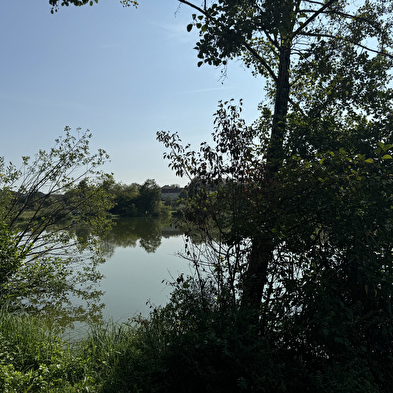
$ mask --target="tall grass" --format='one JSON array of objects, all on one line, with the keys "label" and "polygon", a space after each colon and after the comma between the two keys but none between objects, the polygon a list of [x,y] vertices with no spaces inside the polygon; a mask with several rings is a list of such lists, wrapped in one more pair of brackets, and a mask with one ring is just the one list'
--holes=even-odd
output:
[{"label": "tall grass", "polygon": [[292,393],[302,391],[313,391],[330,393],[349,392],[385,393],[391,391],[391,386],[377,381],[373,374],[375,367],[371,366],[360,356],[350,361],[337,359],[316,362],[315,357],[302,357],[291,347],[286,346],[278,332],[274,330],[263,337],[258,335],[246,325],[249,318],[237,305],[230,296],[222,302],[207,286],[202,290],[188,281],[179,284],[172,293],[170,302],[164,307],[153,311],[147,320],[141,317],[123,325],[109,322],[105,325],[92,326],[86,336],[78,342],[71,344],[61,339],[57,331],[38,317],[14,314],[6,309],[0,309],[0,392],[9,393],[41,392],[152,393],[200,393],[232,393],[251,392]]},{"label": "tall grass", "polygon": [[105,326],[91,326],[87,336],[79,343],[78,350],[82,358],[89,359],[94,365],[95,380],[99,381],[97,388],[99,392],[136,392],[140,391],[135,380],[135,365],[139,364],[139,360],[141,356],[141,352],[137,347],[136,343],[138,339],[137,329],[130,324],[119,324],[109,321]]},{"label": "tall grass", "polygon": [[77,342],[68,342],[61,338],[61,331],[55,328],[37,316],[21,315],[12,312],[5,308],[0,308],[0,393],[48,392],[106,392],[113,393],[149,391],[142,387],[147,385],[143,380],[151,367],[145,367],[146,363],[143,354],[140,329],[133,324],[118,324],[109,322],[103,326],[91,326],[86,336]]},{"label": "tall grass", "polygon": [[89,359],[82,359],[72,346],[61,339],[57,331],[43,320],[36,316],[24,315],[19,315],[12,313],[6,308],[0,308],[0,391],[5,393],[42,392],[75,392],[88,391],[96,382],[92,377]]}]

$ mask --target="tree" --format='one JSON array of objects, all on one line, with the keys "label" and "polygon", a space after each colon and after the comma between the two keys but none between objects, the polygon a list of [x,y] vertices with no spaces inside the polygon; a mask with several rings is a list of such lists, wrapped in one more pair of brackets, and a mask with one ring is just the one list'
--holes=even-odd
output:
[{"label": "tree", "polygon": [[123,216],[138,216],[138,210],[135,204],[137,199],[139,195],[138,184],[134,183],[130,185],[120,184],[122,183],[117,183],[112,186],[111,192],[114,196],[114,207],[109,211],[113,214]]},{"label": "tree", "polygon": [[168,215],[168,210],[161,202],[161,189],[157,184],[154,179],[148,179],[141,185],[134,183],[130,185],[119,184],[115,184],[112,186],[110,191],[114,198],[114,207],[109,211],[112,213],[123,217],[152,216],[160,216],[162,219]]},{"label": "tree", "polygon": [[0,168],[0,185],[2,197],[1,216],[1,244],[7,243],[7,253],[2,252],[1,300],[35,294],[49,298],[64,291],[76,291],[81,295],[83,291],[79,284],[96,281],[101,275],[96,269],[98,263],[102,262],[102,252],[98,235],[106,231],[110,224],[107,212],[113,205],[108,191],[113,181],[111,175],[107,175],[96,169],[108,159],[106,152],[100,149],[95,155],[89,152],[89,140],[92,135],[87,131],[76,137],[71,134],[71,130],[66,126],[64,137],[57,138],[55,146],[48,151],[40,150],[33,160],[24,156],[22,166],[18,169],[12,164],[5,166],[2,158]]},{"label": "tree", "polygon": [[139,187],[139,195],[137,203],[138,209],[141,214],[147,215],[153,215],[151,214],[157,215],[159,214],[159,210],[161,203],[161,188],[157,184],[154,179],[148,179]]},{"label": "tree", "polygon": [[[264,168],[262,181],[271,185],[285,160],[288,140],[296,133],[289,129],[289,122],[325,119],[329,115],[332,121],[340,111],[347,110],[353,117],[369,115],[375,98],[382,94],[387,98],[390,93],[383,84],[389,82],[388,71],[392,64],[390,28],[391,24],[389,14],[392,9],[392,2],[358,2],[357,7],[349,7],[345,1],[331,0],[322,2],[293,0],[273,1],[225,1],[213,2],[212,6],[202,8],[185,0],[178,0],[198,11],[200,15],[193,14],[193,23],[186,28],[190,31],[194,26],[199,29],[201,38],[196,47],[200,59],[199,66],[205,63],[217,66],[225,66],[230,59],[241,58],[253,73],[264,76],[267,80],[267,96],[271,101],[263,105],[264,117],[260,125],[266,134],[264,141],[266,147],[261,158],[261,164]],[[253,239],[254,251],[250,254],[249,273],[249,285],[245,285],[245,301],[254,307],[258,308],[266,280],[267,264],[273,259],[274,239],[270,229]],[[376,44],[372,47],[366,44],[371,37]],[[309,150],[314,154],[316,145]],[[271,210],[277,201],[272,201]],[[266,227],[274,227],[273,222]]]},{"label": "tree", "polygon": [[178,0],[199,12],[187,29],[198,28],[201,36],[197,46],[200,62],[224,67],[229,60],[239,58],[256,74],[266,78],[266,100],[261,106],[262,117],[251,127],[241,119],[241,108],[232,101],[221,103],[215,115],[214,147],[203,142],[197,152],[182,144],[177,134],[160,132],[157,137],[170,150],[166,155],[177,174],[198,180],[200,185],[190,201],[186,216],[207,238],[209,249],[202,254],[189,249],[186,255],[200,269],[208,270],[216,283],[217,299],[229,290],[236,305],[252,314],[249,321],[260,339],[273,343],[274,350],[270,355],[300,374],[295,379],[299,389],[315,386],[318,373],[322,373],[326,391],[336,391],[339,380],[351,391],[389,391],[392,381],[390,371],[393,339],[391,297],[393,292],[391,228],[393,217],[391,196],[393,129],[391,76],[392,62],[391,18],[392,2],[357,2],[356,7],[343,1],[239,1],[221,0],[203,8],[184,0]]}]

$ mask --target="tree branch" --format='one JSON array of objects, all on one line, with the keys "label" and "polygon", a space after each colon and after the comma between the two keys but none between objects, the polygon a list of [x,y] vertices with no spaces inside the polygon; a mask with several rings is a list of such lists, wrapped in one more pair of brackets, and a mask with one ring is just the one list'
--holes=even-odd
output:
[{"label": "tree branch", "polygon": [[327,3],[318,10],[314,11],[314,14],[301,25],[296,31],[292,33],[292,39],[304,30],[306,26],[310,24],[313,21],[326,9],[339,0],[329,0]]},{"label": "tree branch", "polygon": [[[346,39],[342,39],[342,41],[347,42],[354,45],[371,52],[377,54],[389,57],[389,58],[393,59],[393,54],[388,53],[388,52],[377,50],[361,44],[352,40],[345,38]],[[329,34],[315,33],[302,33],[303,36],[322,37],[333,39],[337,39],[337,37]]]},{"label": "tree branch", "polygon": [[208,16],[206,12],[206,11],[190,2],[186,0],[177,0],[181,3],[185,4],[198,11],[207,17]]}]

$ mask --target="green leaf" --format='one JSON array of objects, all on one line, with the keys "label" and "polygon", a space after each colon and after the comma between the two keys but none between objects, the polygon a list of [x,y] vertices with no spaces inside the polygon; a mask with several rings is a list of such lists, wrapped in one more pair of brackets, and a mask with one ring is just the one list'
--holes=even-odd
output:
[{"label": "green leaf", "polygon": [[386,154],[381,158],[384,159],[392,159],[392,156],[388,154]]},{"label": "green leaf", "polygon": [[369,163],[373,163],[375,161],[371,158],[367,158],[369,159],[365,160],[365,162]]},{"label": "green leaf", "polygon": [[192,29],[193,25],[192,24],[188,24],[187,27],[187,32],[190,32]]},{"label": "green leaf", "polygon": [[385,144],[382,142],[378,142],[377,144],[384,152],[392,148],[393,146],[392,144]]},{"label": "green leaf", "polygon": [[339,151],[341,155],[346,155],[346,152],[344,148],[340,148]]}]

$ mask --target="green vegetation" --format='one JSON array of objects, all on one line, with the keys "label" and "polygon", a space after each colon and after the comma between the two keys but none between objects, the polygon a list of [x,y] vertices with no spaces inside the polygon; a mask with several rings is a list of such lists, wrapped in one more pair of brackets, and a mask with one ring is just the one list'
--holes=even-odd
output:
[{"label": "green vegetation", "polygon": [[113,184],[110,190],[113,197],[114,205],[109,211],[111,213],[123,217],[152,217],[169,218],[169,209],[161,202],[161,189],[153,179],[148,179],[141,185],[134,183],[130,185],[119,183]]},{"label": "green vegetation", "polygon": [[[361,1],[349,4],[343,0],[310,1],[306,0],[221,0],[200,6],[185,0],[178,0],[197,11],[187,30],[198,29],[201,37],[197,45],[199,63],[225,67],[228,61],[238,57],[256,75],[266,78],[266,99],[261,105],[261,118],[250,127],[241,117],[241,106],[231,101],[220,103],[214,119],[213,146],[203,143],[195,152],[175,134],[160,132],[157,138],[170,150],[166,155],[177,174],[188,176],[191,181],[184,213],[189,226],[185,256],[195,267],[195,277],[177,277],[169,305],[153,311],[148,319],[140,319],[133,324],[93,329],[91,336],[75,347],[75,377],[64,378],[70,390],[81,384],[82,389],[100,392],[297,392],[302,391],[380,393],[390,392],[393,385],[393,253],[393,202],[392,198],[393,166],[393,91],[389,86],[393,64],[392,1]],[[40,363],[34,362],[30,342],[41,348],[38,332],[20,346],[23,356],[10,360],[19,351],[13,327],[2,333],[5,338],[4,382],[19,389],[37,389],[27,375],[40,373]],[[11,268],[19,259],[12,232],[5,231],[1,241],[10,246],[6,259]],[[49,375],[46,382],[55,392],[57,375]],[[65,358],[59,364],[60,371],[70,361]],[[133,196],[133,187],[123,192]],[[80,5],[86,2],[64,2]]]},{"label": "green vegetation", "polygon": [[56,332],[46,325],[42,318],[30,316],[19,316],[9,312],[3,308],[0,313],[0,390],[5,393],[34,392],[69,392],[88,391],[89,387],[93,385],[94,379],[87,374],[89,359],[83,359],[74,352],[69,344],[62,342]]},{"label": "green vegetation", "polygon": [[[0,304],[11,303],[15,308],[19,308],[28,296],[31,309],[35,303],[42,307],[59,307],[65,298],[72,293],[82,298],[93,300],[99,294],[91,290],[91,285],[102,277],[96,267],[104,261],[102,243],[99,236],[110,227],[111,219],[106,212],[113,206],[111,195],[107,192],[113,182],[112,177],[97,169],[109,158],[103,149],[92,155],[89,150],[89,141],[91,134],[87,131],[77,137],[73,136],[70,129],[66,127],[64,136],[56,140],[55,146],[48,151],[41,150],[34,158],[24,157],[20,169],[11,164],[6,166],[2,157],[0,161],[0,260],[1,264],[0,279]],[[33,299],[40,299],[39,303]]]},{"label": "green vegetation", "polygon": [[[393,66],[392,19],[393,1],[357,1],[352,4],[341,0],[311,1],[243,1],[221,0],[200,6],[194,2],[178,0],[196,10],[186,30],[198,29],[200,36],[196,46],[200,66],[206,64],[225,67],[228,61],[237,58],[255,74],[267,79],[265,99],[260,105],[261,117],[250,126],[241,117],[242,105],[230,100],[218,103],[211,146],[204,142],[194,150],[175,134],[160,132],[157,137],[166,147],[171,169],[195,182],[185,214],[190,227],[185,256],[195,266],[200,291],[210,284],[216,299],[213,304],[220,312],[215,321],[224,320],[228,308],[234,325],[231,334],[239,339],[239,332],[244,332],[246,341],[233,358],[245,366],[238,390],[261,391],[389,392],[393,383],[393,316],[391,302],[393,291],[393,209],[391,189],[393,174],[393,91],[390,86]],[[208,378],[198,375],[204,388],[223,371],[223,383],[237,372],[218,369]],[[215,369],[214,361],[228,352],[229,335],[210,360],[210,369]],[[255,359],[246,358],[248,344],[255,345]],[[185,335],[191,342],[193,330],[192,324]],[[205,241],[199,244],[194,241],[194,232]],[[201,323],[196,335],[207,329]]]},{"label": "green vegetation", "polygon": [[247,315],[234,302],[230,295],[225,298],[222,292],[218,302],[214,286],[205,283],[203,290],[196,282],[179,278],[169,304],[161,309],[154,310],[148,319],[138,318],[126,324],[118,325],[109,323],[103,327],[94,327],[85,339],[71,344],[63,341],[40,318],[10,314],[4,309],[0,315],[0,386],[3,392],[103,392],[107,393],[146,392],[295,392],[304,391],[380,393],[390,391],[390,385],[386,386],[375,378],[384,371],[370,368],[364,358],[343,353],[340,361],[326,359],[322,371],[318,366],[310,367],[308,355],[300,359],[282,343],[265,338],[255,339],[254,331],[249,327]]}]

